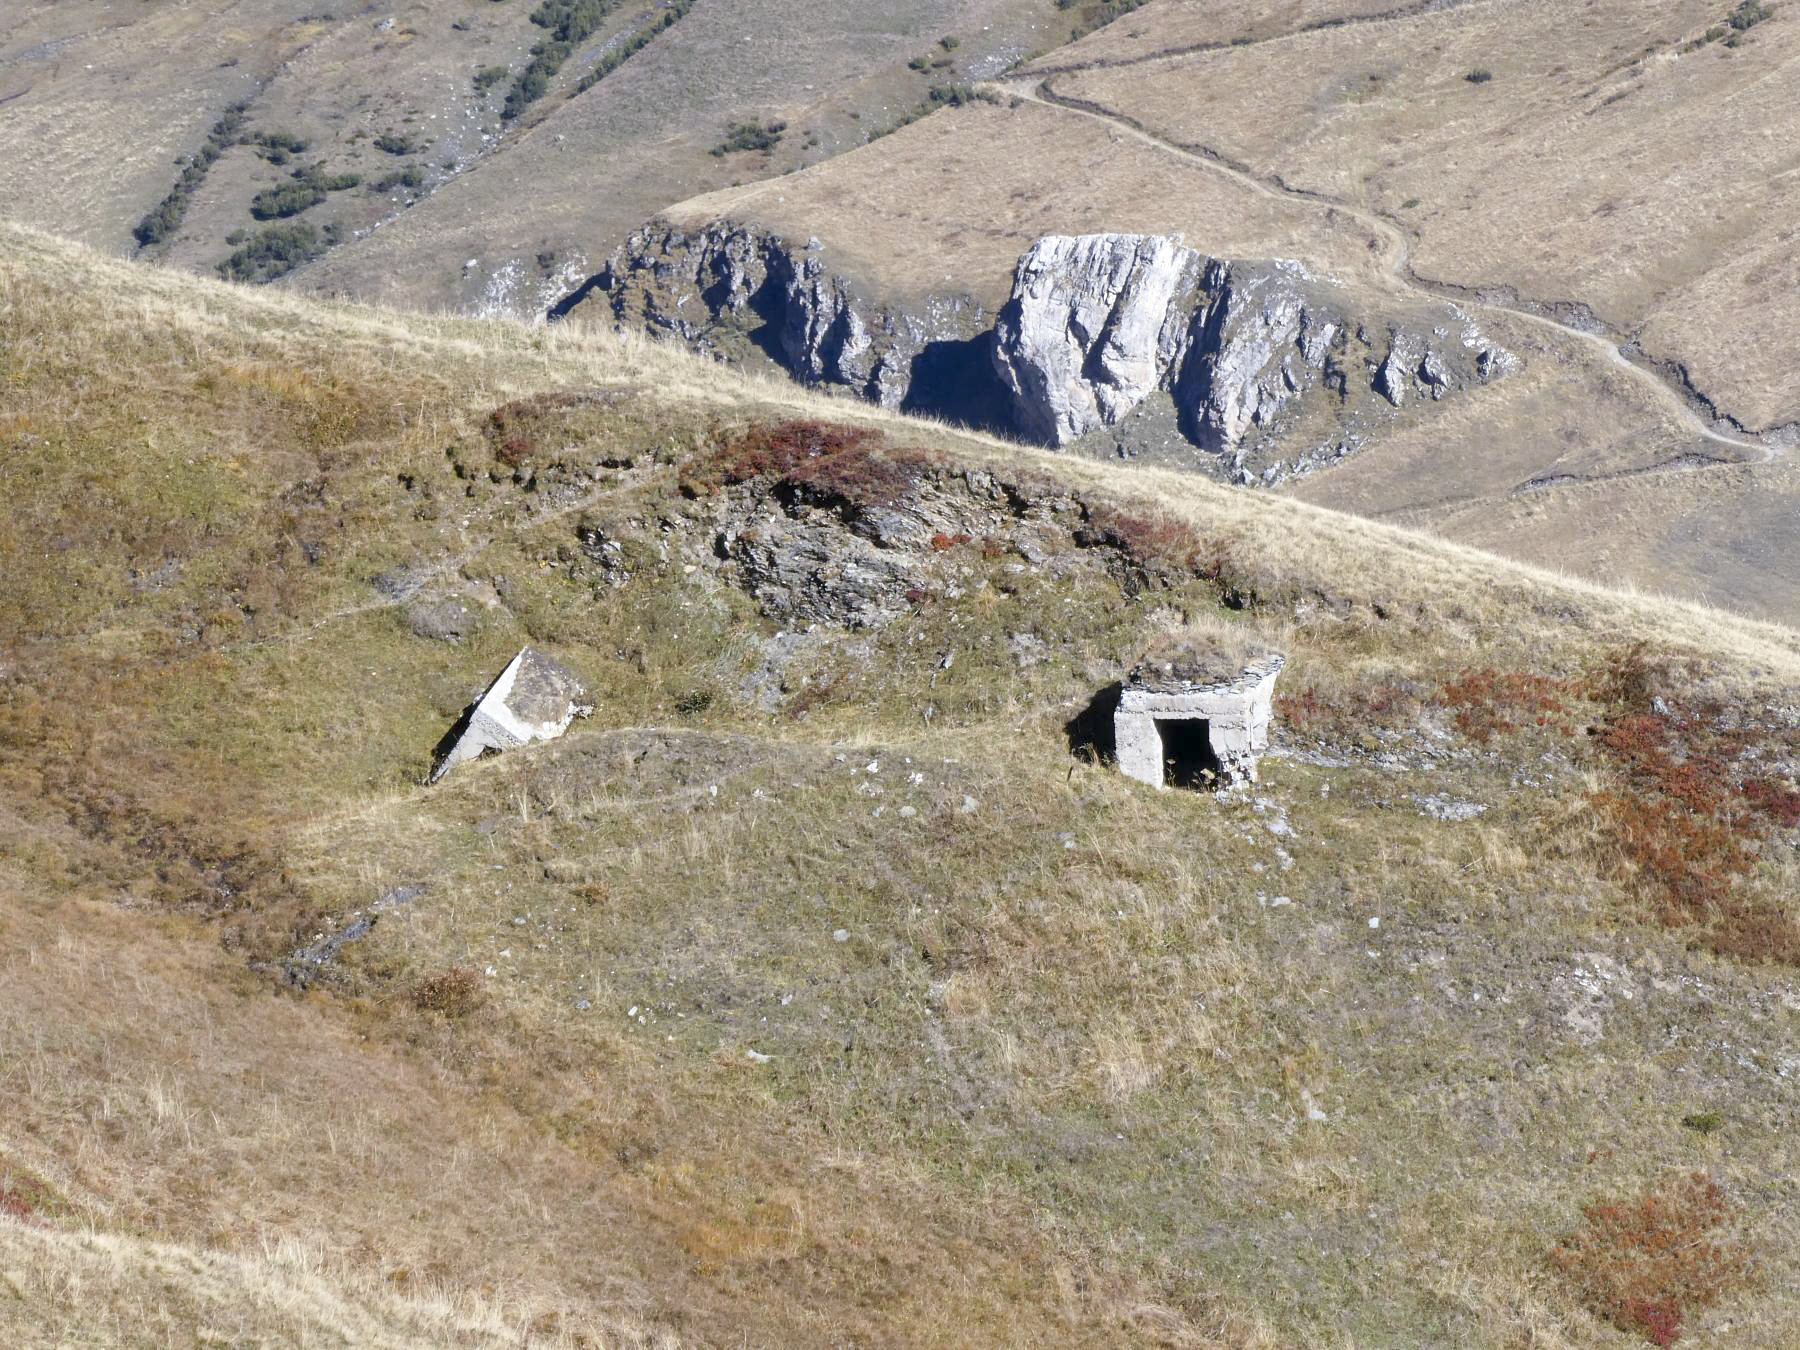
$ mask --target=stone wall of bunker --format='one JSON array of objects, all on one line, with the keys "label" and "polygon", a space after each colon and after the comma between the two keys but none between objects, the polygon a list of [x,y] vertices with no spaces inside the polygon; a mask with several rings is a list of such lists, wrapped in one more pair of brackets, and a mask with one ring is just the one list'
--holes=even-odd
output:
[{"label": "stone wall of bunker", "polygon": [[1128,712],[1121,706],[1114,715],[1115,756],[1118,767],[1127,777],[1160,788],[1164,782],[1163,744],[1153,716],[1147,713]]}]

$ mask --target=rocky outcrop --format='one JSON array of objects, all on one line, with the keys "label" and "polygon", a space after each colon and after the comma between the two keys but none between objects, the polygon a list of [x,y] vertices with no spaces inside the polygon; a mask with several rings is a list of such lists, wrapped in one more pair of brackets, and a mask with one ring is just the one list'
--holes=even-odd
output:
[{"label": "rocky outcrop", "polygon": [[914,365],[933,343],[962,341],[987,329],[990,320],[973,302],[951,299],[915,312],[873,304],[824,267],[816,240],[798,248],[775,236],[724,221],[693,232],[659,224],[637,232],[586,289],[599,292],[617,322],[673,336],[692,348],[735,360],[762,353],[804,383],[842,386],[887,407],[903,406],[911,389]]},{"label": "rocky outcrop", "polygon": [[1455,304],[1359,293],[1290,261],[1220,260],[1189,249],[1178,235],[1046,236],[1018,262],[1009,299],[991,319],[972,298],[940,297],[909,307],[877,304],[827,267],[817,240],[797,248],[774,236],[725,221],[694,232],[659,224],[638,233],[592,283],[619,323],[664,333],[730,360],[765,356],[805,383],[844,387],[885,406],[932,412],[1058,447],[1076,444],[1129,456],[1146,451],[1236,482],[1274,482],[1343,457],[1408,411],[1505,374],[1519,364]]},{"label": "rocky outcrop", "polygon": [[1014,401],[1013,417],[1020,430],[1051,445],[1065,445],[1133,415],[1155,392],[1167,393],[1184,438],[1242,473],[1254,449],[1289,432],[1353,436],[1409,402],[1435,400],[1514,369],[1517,359],[1486,338],[1468,315],[1451,304],[1400,302],[1378,315],[1358,314],[1355,296],[1339,283],[1311,276],[1296,262],[1219,261],[1183,247],[1178,236],[1106,235],[1042,238],[1019,262],[1012,296],[996,325],[995,366]]},{"label": "rocky outcrop", "polygon": [[1162,383],[1180,346],[1183,324],[1170,321],[1191,304],[1202,261],[1174,237],[1106,234],[1077,237],[1053,236],[1042,239],[1019,261],[1011,299],[1001,312],[995,330],[994,364],[1012,399],[1015,425],[1031,439],[1063,446],[1102,425],[1113,425]]}]

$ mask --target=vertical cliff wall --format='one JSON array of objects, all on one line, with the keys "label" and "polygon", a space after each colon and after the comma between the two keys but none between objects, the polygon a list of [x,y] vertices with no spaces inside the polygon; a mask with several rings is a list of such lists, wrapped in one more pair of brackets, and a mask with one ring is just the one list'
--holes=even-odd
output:
[{"label": "vertical cliff wall", "polygon": [[620,323],[662,333],[726,359],[768,359],[806,384],[843,387],[882,405],[935,413],[1043,443],[1132,455],[1148,450],[1218,477],[1270,483],[1349,454],[1396,418],[1517,369],[1518,358],[1486,337],[1468,314],[1451,303],[1368,297],[1286,260],[1219,260],[1187,248],[1180,237],[1109,234],[1042,237],[1018,261],[1009,300],[992,316],[969,296],[939,296],[907,307],[872,298],[829,269],[817,240],[799,246],[748,227],[724,221],[693,232],[659,225],[639,232],[587,287]]}]

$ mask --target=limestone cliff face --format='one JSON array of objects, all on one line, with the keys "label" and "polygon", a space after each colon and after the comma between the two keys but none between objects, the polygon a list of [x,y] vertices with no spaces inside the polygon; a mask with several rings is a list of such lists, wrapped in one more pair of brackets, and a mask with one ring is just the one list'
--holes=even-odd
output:
[{"label": "limestone cliff face", "polygon": [[1055,236],[1043,238],[1018,262],[1011,301],[1001,310],[995,330],[994,364],[1010,396],[1018,429],[1037,441],[1060,446],[1122,418],[1163,382],[1184,338],[1181,314],[1192,303],[1202,260],[1171,237],[1106,234],[1077,237]]},{"label": "limestone cliff face", "polygon": [[636,235],[593,282],[619,322],[671,334],[691,346],[734,359],[763,354],[805,383],[845,387],[882,405],[936,412],[1050,445],[1154,454],[1235,482],[1274,482],[1341,457],[1407,411],[1503,375],[1519,365],[1454,304],[1362,294],[1289,261],[1220,260],[1187,248],[1180,237],[1109,234],[1043,237],[1018,261],[1009,300],[991,317],[968,297],[940,297],[911,308],[876,303],[826,267],[816,240],[798,248],[766,233],[723,221],[694,232],[656,225]]},{"label": "limestone cliff face", "polygon": [[693,232],[657,224],[636,233],[593,281],[619,322],[674,336],[695,349],[737,359],[759,350],[804,383],[842,386],[884,406],[899,407],[910,393],[915,362],[933,341],[965,339],[987,328],[988,319],[973,302],[948,301],[917,313],[874,304],[822,265],[816,240],[797,248],[774,236],[724,221]]},{"label": "limestone cliff face", "polygon": [[1406,303],[1372,314],[1346,288],[1287,261],[1252,262],[1212,259],[1183,246],[1178,236],[1103,235],[1041,238],[1018,263],[1012,298],[997,319],[994,359],[1020,430],[1050,445],[1067,445],[1103,427],[1116,427],[1158,390],[1168,395],[1184,438],[1241,472],[1261,443],[1287,433],[1355,433],[1410,402],[1435,400],[1513,370],[1518,359],[1486,338],[1468,316],[1448,303]]}]

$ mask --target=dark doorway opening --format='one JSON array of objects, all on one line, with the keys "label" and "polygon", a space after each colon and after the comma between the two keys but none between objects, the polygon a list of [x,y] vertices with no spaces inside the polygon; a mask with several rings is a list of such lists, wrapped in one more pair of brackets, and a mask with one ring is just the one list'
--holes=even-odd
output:
[{"label": "dark doorway opening", "polygon": [[1211,744],[1209,720],[1196,718],[1174,719],[1157,718],[1155,722],[1162,746],[1165,781],[1170,786],[1194,789],[1210,788],[1218,782],[1221,766]]}]

